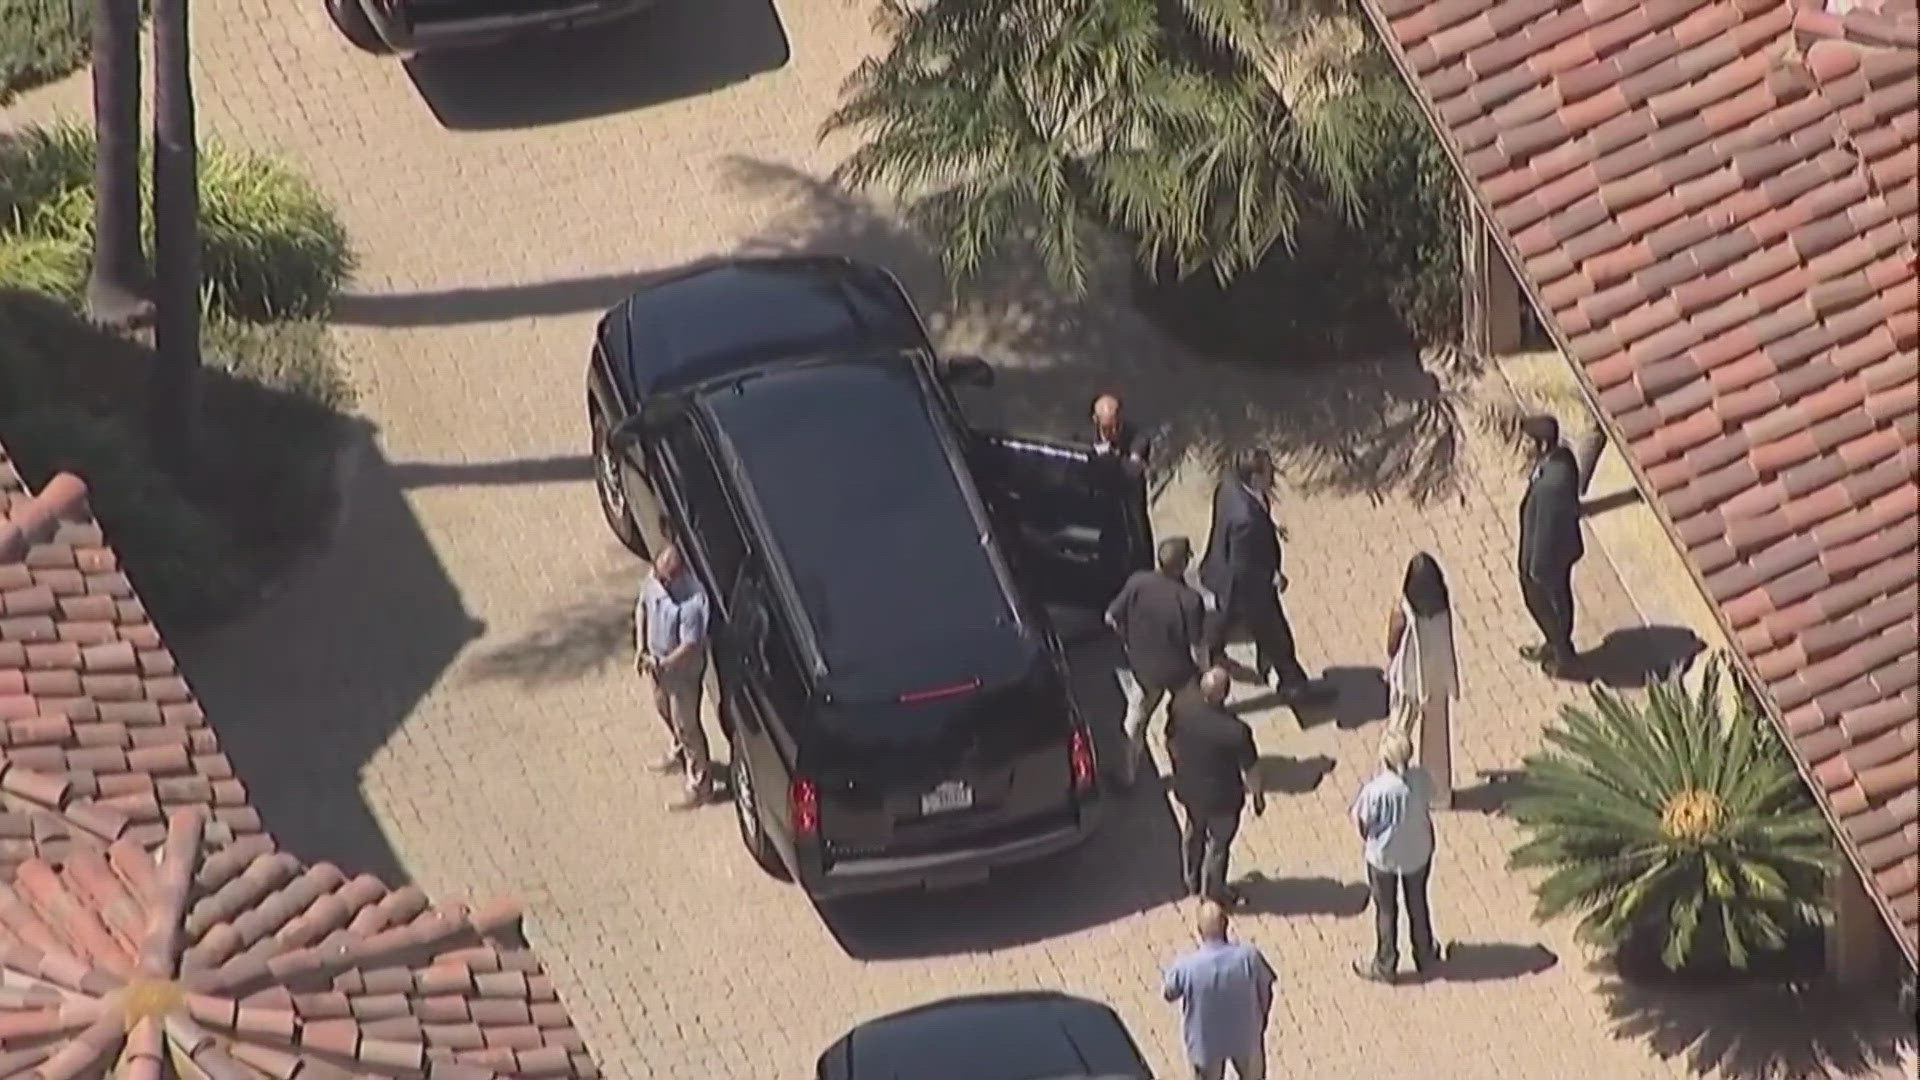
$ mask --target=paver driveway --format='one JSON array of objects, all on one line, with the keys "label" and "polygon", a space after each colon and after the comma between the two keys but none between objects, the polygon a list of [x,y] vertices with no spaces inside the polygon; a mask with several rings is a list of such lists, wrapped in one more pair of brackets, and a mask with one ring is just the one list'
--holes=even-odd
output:
[{"label": "paver driveway", "polygon": [[[1089,850],[969,894],[858,905],[829,921],[743,856],[725,807],[684,817],[661,811],[670,786],[640,768],[660,747],[623,662],[637,565],[611,543],[596,514],[583,449],[581,366],[593,319],[633,274],[721,251],[825,249],[867,253],[900,271],[951,341],[985,347],[1012,366],[997,400],[1012,422],[1048,429],[1076,423],[1098,379],[1117,385],[1151,421],[1176,416],[1175,441],[1201,447],[1260,433],[1289,455],[1292,609],[1310,666],[1328,669],[1347,693],[1339,717],[1262,712],[1257,731],[1281,795],[1241,840],[1238,868],[1267,874],[1239,930],[1264,946],[1282,972],[1274,1076],[1372,1075],[1384,1062],[1431,1077],[1665,1076],[1679,1067],[1610,1032],[1607,1005],[1561,926],[1535,927],[1522,881],[1501,869],[1512,828],[1472,808],[1444,819],[1435,900],[1442,933],[1467,943],[1455,980],[1395,991],[1358,983],[1345,969],[1368,936],[1344,804],[1368,768],[1384,696],[1377,674],[1383,617],[1407,554],[1427,546],[1453,575],[1465,669],[1458,766],[1465,778],[1514,766],[1563,691],[1514,659],[1526,629],[1506,588],[1513,481],[1509,464],[1463,420],[1467,404],[1410,364],[1252,371],[1184,360],[1110,299],[1065,304],[1017,275],[950,305],[927,256],[882,216],[819,181],[842,149],[814,141],[841,78],[873,45],[862,4],[800,0],[671,0],[652,22],[601,36],[565,63],[481,59],[420,72],[350,51],[329,29],[319,0],[198,0],[196,37],[202,122],[212,136],[293,156],[336,199],[361,251],[361,270],[337,328],[376,430],[351,477],[349,511],[332,550],[250,619],[186,650],[185,664],[273,829],[304,855],[415,880],[437,895],[498,891],[527,899],[530,928],[609,1077],[797,1077],[829,1038],[861,1018],[947,993],[1056,986],[1112,1001],[1162,1068],[1173,1065],[1174,1025],[1155,995],[1158,967],[1188,940],[1165,805],[1141,796]],[[1599,552],[1582,569],[1583,643],[1635,621],[1630,601]],[[1204,487],[1188,475],[1155,508],[1162,531],[1202,532]],[[11,120],[84,109],[86,84],[74,80],[23,100]],[[1096,670],[1086,681],[1095,709],[1117,699]]]}]

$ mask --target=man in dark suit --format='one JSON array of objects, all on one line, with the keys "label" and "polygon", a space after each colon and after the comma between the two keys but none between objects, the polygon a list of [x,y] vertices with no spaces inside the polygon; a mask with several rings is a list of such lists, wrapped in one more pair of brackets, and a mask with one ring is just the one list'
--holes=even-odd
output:
[{"label": "man in dark suit", "polygon": [[1250,803],[1256,817],[1265,811],[1264,793],[1258,781],[1258,750],[1249,725],[1225,707],[1230,681],[1225,669],[1215,667],[1175,694],[1170,709],[1168,740],[1174,797],[1183,810],[1182,867],[1188,892],[1227,906],[1239,902],[1239,891],[1226,883],[1231,846],[1239,827],[1243,807]]},{"label": "man in dark suit", "polygon": [[1121,399],[1115,394],[1102,394],[1092,404],[1093,446],[1096,453],[1116,455],[1144,469],[1148,463],[1149,441],[1134,424],[1124,418]]},{"label": "man in dark suit", "polygon": [[1525,654],[1556,675],[1570,673],[1578,661],[1573,644],[1574,604],[1571,580],[1573,566],[1585,555],[1580,523],[1578,466],[1571,449],[1561,443],[1557,421],[1545,415],[1526,418],[1520,427],[1537,459],[1520,507],[1518,569],[1524,602],[1546,641],[1542,646],[1525,650]]},{"label": "man in dark suit", "polygon": [[1191,554],[1189,540],[1178,535],[1159,542],[1156,571],[1136,571],[1105,611],[1105,620],[1123,645],[1128,664],[1122,675],[1122,687],[1128,703],[1125,728],[1129,749],[1121,773],[1123,783],[1131,785],[1146,754],[1147,730],[1152,714],[1166,697],[1196,679],[1205,663],[1205,618],[1202,597],[1183,580]]},{"label": "man in dark suit", "polygon": [[1211,528],[1199,573],[1200,582],[1215,598],[1208,650],[1214,663],[1225,663],[1225,643],[1235,630],[1245,630],[1255,643],[1257,667],[1263,680],[1269,680],[1283,701],[1297,701],[1307,693],[1310,679],[1297,660],[1293,635],[1278,594],[1284,585],[1278,529],[1269,509],[1275,472],[1270,457],[1261,449],[1241,452],[1215,489]]}]

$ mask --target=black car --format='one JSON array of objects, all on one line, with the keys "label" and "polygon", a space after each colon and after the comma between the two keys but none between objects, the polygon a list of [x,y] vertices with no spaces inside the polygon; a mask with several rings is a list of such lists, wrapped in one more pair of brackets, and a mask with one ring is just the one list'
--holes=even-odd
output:
[{"label": "black car", "polygon": [[651,7],[656,0],[326,0],[328,13],[340,31],[353,44],[367,51],[407,53],[490,44],[532,31],[562,29],[618,19]]},{"label": "black car", "polygon": [[951,383],[991,383],[992,370],[975,357],[939,362],[909,299],[886,271],[840,257],[733,260],[666,276],[612,309],[599,324],[588,377],[587,402],[600,501],[615,535],[643,557],[674,536],[706,589],[718,626],[713,636],[721,724],[732,745],[730,779],[744,842],[763,866],[822,897],[979,880],[992,867],[1066,850],[1094,828],[1102,792],[1092,739],[1069,692],[1063,653],[1046,606],[1103,605],[1149,554],[1151,539],[1129,507],[1140,496],[1138,476],[1087,449],[972,430],[962,419]]},{"label": "black car", "polygon": [[832,1045],[818,1060],[815,1080],[1151,1080],[1151,1073],[1132,1037],[1112,1009],[1101,1003],[1050,992],[1031,992],[953,998],[862,1023]]}]

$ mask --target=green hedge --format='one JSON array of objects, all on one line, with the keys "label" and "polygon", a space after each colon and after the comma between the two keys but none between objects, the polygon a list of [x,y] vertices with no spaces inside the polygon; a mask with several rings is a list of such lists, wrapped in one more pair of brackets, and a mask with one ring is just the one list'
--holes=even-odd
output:
[{"label": "green hedge", "polygon": [[[346,232],[329,205],[303,177],[268,157],[207,145],[200,158],[202,260],[209,310],[226,318],[253,321],[323,317],[354,264]],[[71,124],[23,132],[0,143],[0,286],[75,297],[83,290],[92,237],[94,140],[91,130]],[[151,249],[151,213],[142,216]],[[143,175],[151,162],[143,155]]]},{"label": "green hedge", "polygon": [[4,104],[14,93],[58,78],[75,71],[89,60],[91,44],[91,0],[0,0],[0,104]]},{"label": "green hedge", "polygon": [[169,630],[205,625],[230,614],[319,535],[333,508],[332,461],[353,396],[323,325],[311,321],[264,325],[209,320],[204,333],[203,427],[206,474],[190,493],[158,470],[141,435],[150,350],[90,324],[67,305],[48,297],[0,289],[0,435],[30,484],[39,485],[56,472],[71,469],[88,482],[93,506],[155,617]]}]

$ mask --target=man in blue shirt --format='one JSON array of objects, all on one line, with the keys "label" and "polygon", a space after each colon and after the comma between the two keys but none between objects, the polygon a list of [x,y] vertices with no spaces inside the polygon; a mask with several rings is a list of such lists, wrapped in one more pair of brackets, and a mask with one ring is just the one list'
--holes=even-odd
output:
[{"label": "man in blue shirt", "polygon": [[666,545],[657,553],[652,572],[644,583],[636,609],[636,673],[651,679],[656,712],[668,729],[674,749],[655,769],[667,773],[684,770],[688,787],[684,795],[669,805],[673,809],[686,809],[711,801],[713,794],[708,746],[701,718],[701,703],[707,656],[708,605],[704,591],[675,545]]},{"label": "man in blue shirt", "polygon": [[1365,845],[1365,858],[1376,925],[1376,950],[1370,962],[1355,961],[1353,967],[1360,977],[1389,984],[1396,978],[1399,898],[1405,896],[1415,970],[1425,975],[1439,960],[1431,926],[1427,887],[1435,843],[1430,810],[1431,783],[1423,770],[1410,764],[1412,745],[1404,734],[1392,733],[1384,740],[1380,751],[1382,770],[1361,789],[1350,812]]},{"label": "man in blue shirt", "polygon": [[1167,967],[1163,990],[1165,1000],[1180,1004],[1185,1048],[1194,1080],[1224,1080],[1227,1063],[1232,1062],[1237,1080],[1265,1080],[1264,1036],[1277,976],[1261,953],[1249,944],[1229,940],[1227,911],[1212,900],[1201,903],[1196,923],[1200,945]]}]

